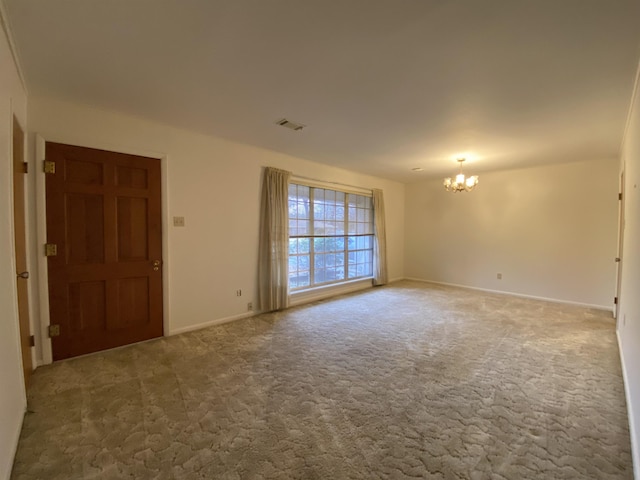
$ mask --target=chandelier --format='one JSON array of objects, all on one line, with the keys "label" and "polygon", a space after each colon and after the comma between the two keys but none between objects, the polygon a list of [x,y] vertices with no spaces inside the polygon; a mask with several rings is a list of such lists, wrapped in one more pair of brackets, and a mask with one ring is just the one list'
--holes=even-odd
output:
[{"label": "chandelier", "polygon": [[471,191],[478,183],[478,176],[476,175],[465,177],[462,171],[462,165],[466,158],[460,158],[456,160],[460,163],[460,173],[455,176],[455,178],[448,177],[444,179],[444,186],[447,191],[457,192],[466,191]]}]

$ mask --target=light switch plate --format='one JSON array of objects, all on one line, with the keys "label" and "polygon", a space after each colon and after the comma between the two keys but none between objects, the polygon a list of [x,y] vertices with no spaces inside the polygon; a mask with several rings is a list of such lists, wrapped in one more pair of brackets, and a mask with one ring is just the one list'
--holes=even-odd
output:
[{"label": "light switch plate", "polygon": [[176,227],[184,227],[185,225],[185,218],[181,216],[174,216],[173,219],[173,225]]}]

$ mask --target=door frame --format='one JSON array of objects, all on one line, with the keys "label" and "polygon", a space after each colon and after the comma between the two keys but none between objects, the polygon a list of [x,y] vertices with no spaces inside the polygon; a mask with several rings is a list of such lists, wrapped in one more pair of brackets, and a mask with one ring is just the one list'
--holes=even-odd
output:
[{"label": "door frame", "polygon": [[623,267],[625,216],[625,198],[626,194],[625,189],[625,169],[623,168],[619,174],[619,187],[618,216],[618,234],[617,251],[616,286],[616,302],[614,306],[614,317],[617,321],[617,324],[620,324],[619,314],[620,312],[621,296],[622,273]]},{"label": "door frame", "polygon": [[[11,224],[12,228],[11,239],[13,249],[12,262],[12,271],[17,272],[17,247],[15,237],[15,229],[16,221],[14,204],[15,198],[14,178],[15,172],[14,130],[17,125],[22,132],[22,160],[29,169],[27,145],[27,132],[10,102],[10,152],[11,166],[10,170],[11,184],[10,190],[12,207],[11,212]],[[25,258],[25,268],[33,279],[33,268],[31,250],[31,234],[29,226],[30,214],[30,189],[28,172],[23,179],[24,184],[23,191],[24,240]],[[27,307],[29,336],[34,335],[35,325],[34,292],[32,286],[34,281],[29,281],[26,286],[27,294]],[[23,325],[19,310],[19,292],[16,284],[15,291],[15,298],[16,318],[18,322],[18,340],[21,352],[21,366],[24,374],[24,365]],[[30,376],[37,366],[36,348],[31,346],[28,353],[31,370]],[[27,388],[27,379],[25,376],[24,381],[25,393]]]},{"label": "door frame", "polygon": [[169,278],[170,265],[169,248],[168,186],[167,173],[168,155],[154,151],[133,148],[100,142],[90,142],[80,139],[53,135],[45,137],[37,132],[35,138],[36,202],[37,244],[40,249],[37,253],[38,263],[38,283],[40,311],[39,333],[41,338],[42,358],[42,364],[49,364],[53,362],[52,342],[48,335],[48,327],[50,323],[50,313],[48,279],[48,267],[47,258],[44,254],[44,245],[47,241],[46,222],[46,176],[42,167],[45,156],[46,142],[52,142],[68,144],[77,146],[159,159],[161,164],[162,253],[163,257],[162,279],[163,283],[162,293],[163,297],[163,336],[169,336],[171,332],[169,327],[170,323],[169,296],[170,287]]}]

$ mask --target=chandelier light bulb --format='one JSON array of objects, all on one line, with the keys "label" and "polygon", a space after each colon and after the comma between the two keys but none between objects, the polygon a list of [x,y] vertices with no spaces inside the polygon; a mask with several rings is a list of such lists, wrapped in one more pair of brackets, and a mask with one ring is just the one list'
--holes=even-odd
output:
[{"label": "chandelier light bulb", "polygon": [[465,160],[463,157],[457,160],[460,164],[460,173],[457,174],[454,180],[450,177],[445,178],[443,184],[447,191],[457,192],[466,191],[471,191],[478,183],[478,176],[474,175],[467,178],[462,171],[462,165]]}]

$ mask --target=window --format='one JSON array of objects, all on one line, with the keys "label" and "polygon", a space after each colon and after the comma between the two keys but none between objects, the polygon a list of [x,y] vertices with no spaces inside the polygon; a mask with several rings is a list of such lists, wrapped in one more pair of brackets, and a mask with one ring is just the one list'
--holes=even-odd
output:
[{"label": "window", "polygon": [[288,197],[289,223],[289,286],[292,291],[307,289],[322,285],[337,283],[355,279],[372,277],[373,267],[373,238],[374,233],[372,204],[371,197],[367,196],[297,184],[290,184]]}]

